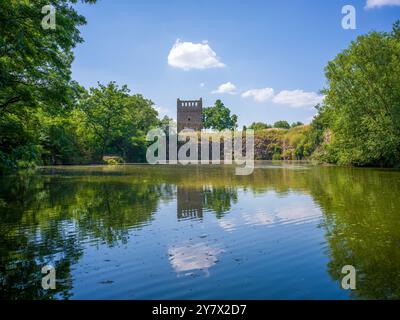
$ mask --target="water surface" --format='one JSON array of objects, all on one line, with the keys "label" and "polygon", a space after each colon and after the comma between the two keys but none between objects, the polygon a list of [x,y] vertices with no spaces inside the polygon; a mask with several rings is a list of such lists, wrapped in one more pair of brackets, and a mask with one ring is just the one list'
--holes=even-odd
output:
[{"label": "water surface", "polygon": [[[146,165],[42,168],[38,173],[2,177],[0,188],[0,294],[2,298],[21,299],[399,299],[400,292],[400,171],[389,170],[324,167],[301,164],[263,163],[249,176],[234,176],[234,168],[227,166],[154,166]],[[341,289],[341,268],[351,264],[357,269],[357,290],[349,291]],[[41,267],[48,264],[56,266],[56,290],[42,290],[41,285]]]}]

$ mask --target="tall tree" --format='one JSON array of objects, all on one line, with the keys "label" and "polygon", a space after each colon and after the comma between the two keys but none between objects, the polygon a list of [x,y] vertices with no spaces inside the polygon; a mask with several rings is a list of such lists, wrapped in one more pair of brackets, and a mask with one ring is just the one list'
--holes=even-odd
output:
[{"label": "tall tree", "polygon": [[274,128],[286,129],[290,129],[290,125],[287,121],[283,120],[281,120],[274,123]]},{"label": "tall tree", "polygon": [[221,100],[216,100],[214,106],[205,108],[203,110],[203,124],[204,128],[208,129],[221,130],[228,129],[233,130],[237,128],[237,117],[235,114],[231,115],[230,109],[225,106]]},{"label": "tall tree", "polygon": [[271,126],[269,124],[261,122],[253,122],[249,127],[249,129],[256,130],[262,130],[271,128]]},{"label": "tall tree", "polygon": [[400,22],[396,22],[391,33],[383,32],[373,32],[359,37],[345,50],[326,66],[326,75],[329,85],[324,91],[326,96],[324,106],[319,110],[328,120],[327,127],[333,132],[328,151],[334,154],[333,159],[341,164],[364,165],[392,165],[400,163]]},{"label": "tall tree", "polygon": [[[42,27],[42,21],[48,12],[42,13],[42,9],[49,5],[49,0],[10,0],[0,2],[0,172],[9,168],[30,166],[41,162],[41,155],[45,146],[41,145],[41,140],[48,140],[48,134],[41,138],[41,130],[46,116],[65,115],[76,100],[80,89],[76,82],[71,81],[71,73],[70,69],[73,58],[73,48],[82,41],[78,27],[86,23],[84,17],[78,14],[71,5],[78,0],[52,0],[51,4],[55,10],[55,29],[47,29]],[[93,3],[96,0],[82,0],[82,2]],[[47,146],[53,143],[48,141]]]},{"label": "tall tree", "polygon": [[[79,104],[84,117],[83,121],[84,125],[80,131],[82,135],[86,135],[92,142],[99,161],[106,153],[117,154],[121,156],[126,160],[142,160],[144,153],[143,149],[146,144],[145,136],[150,128],[157,126],[159,123],[157,111],[153,107],[153,102],[140,95],[129,95],[130,92],[126,85],[119,87],[113,81],[107,85],[103,85],[99,83],[97,88],[90,88],[89,92],[84,95]],[[135,154],[135,151],[140,151],[140,154]]]},{"label": "tall tree", "polygon": [[296,122],[293,122],[291,126],[291,128],[294,128],[299,126],[303,126],[305,124],[299,121]]},{"label": "tall tree", "polygon": [[[26,1],[0,1],[0,114],[18,112],[17,108],[42,106],[53,111],[68,104],[71,92],[74,88],[71,84],[70,69],[73,58],[72,48],[82,41],[78,27],[85,24],[85,18],[77,13],[70,4],[78,0],[54,0],[50,2],[55,9],[56,22],[55,29],[44,29],[41,22],[45,16],[42,12],[42,8],[50,3],[46,0]],[[94,3],[96,0],[84,0],[81,2]]]}]

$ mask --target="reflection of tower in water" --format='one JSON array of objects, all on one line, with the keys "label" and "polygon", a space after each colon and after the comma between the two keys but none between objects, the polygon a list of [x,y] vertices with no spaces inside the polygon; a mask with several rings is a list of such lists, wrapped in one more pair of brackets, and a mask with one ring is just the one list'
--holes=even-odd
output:
[{"label": "reflection of tower in water", "polygon": [[177,215],[178,219],[189,219],[194,218],[203,219],[203,189],[188,189],[183,187],[177,186]]}]

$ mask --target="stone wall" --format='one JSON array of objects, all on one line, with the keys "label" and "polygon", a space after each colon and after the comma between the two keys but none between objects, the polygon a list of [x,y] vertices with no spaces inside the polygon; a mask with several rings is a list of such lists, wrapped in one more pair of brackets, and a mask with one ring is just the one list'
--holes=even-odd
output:
[{"label": "stone wall", "polygon": [[196,131],[201,131],[203,127],[202,124],[202,99],[198,100],[183,100],[177,99],[177,126],[178,132],[184,129],[192,129]]}]

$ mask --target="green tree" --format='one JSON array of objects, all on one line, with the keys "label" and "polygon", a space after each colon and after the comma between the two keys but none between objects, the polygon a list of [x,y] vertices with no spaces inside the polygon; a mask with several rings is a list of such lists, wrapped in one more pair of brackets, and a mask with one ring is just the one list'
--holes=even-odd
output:
[{"label": "green tree", "polygon": [[[54,0],[50,2],[56,8],[56,28],[45,30],[40,23],[45,15],[41,13],[42,6],[49,5],[47,0],[25,1],[12,1],[0,1],[0,154],[0,172],[10,168],[32,166],[41,163],[41,158],[44,148],[51,145],[51,142],[44,146],[40,144],[50,136],[63,135],[54,131],[45,133],[48,128],[43,127],[44,117],[59,116],[67,117],[68,112],[76,101],[80,88],[76,82],[71,81],[71,64],[73,60],[73,48],[82,41],[78,27],[86,23],[84,17],[78,14],[71,5],[77,0]],[[87,3],[94,3],[96,0],[83,0]]]},{"label": "green tree", "polygon": [[169,133],[170,123],[174,120],[166,115],[160,120],[159,125],[165,133],[167,136]]},{"label": "green tree", "polygon": [[[70,92],[75,87],[71,85],[70,69],[73,58],[73,48],[82,41],[78,27],[85,24],[85,19],[75,11],[70,4],[78,1],[55,0],[51,1],[56,10],[56,28],[44,30],[41,23],[44,16],[41,12],[42,7],[50,3],[46,0],[38,0],[36,1],[1,1],[0,6],[0,19],[1,23],[0,34],[0,115],[9,112],[19,112],[14,109],[26,107],[36,107],[40,105],[45,108],[50,108],[52,112],[57,107],[65,107],[69,102]],[[95,0],[86,0],[81,2],[95,3]]]},{"label": "green tree", "polygon": [[73,113],[68,113],[67,116],[59,116],[53,117],[42,114],[39,115],[40,122],[40,126],[38,126],[38,142],[41,147],[41,158],[44,164],[48,165],[59,164],[80,164],[88,161],[90,157],[86,155],[84,151],[85,149],[80,143],[80,139],[77,134],[77,129],[79,125],[79,121],[76,121],[73,117]]},{"label": "green tree", "polygon": [[289,129],[290,129],[290,125],[287,121],[281,120],[282,121],[278,121],[274,123],[274,128]]},{"label": "green tree", "polygon": [[332,160],[340,164],[355,165],[379,165],[392,166],[400,163],[400,26],[400,22],[396,22],[392,32],[373,32],[359,37],[345,50],[326,66],[326,74],[328,85],[323,92],[326,96],[324,105],[320,112],[327,121],[325,129],[331,130],[333,134],[326,149]]},{"label": "green tree", "polygon": [[96,160],[101,160],[105,154],[116,154],[129,161],[144,161],[145,149],[147,143],[145,137],[148,131],[159,124],[158,115],[157,111],[153,107],[153,102],[140,95],[129,95],[129,90],[126,85],[119,87],[112,81],[106,86],[99,83],[97,88],[90,88],[89,92],[84,95],[79,104],[83,117],[83,126],[79,129],[80,135],[86,136],[93,146]]},{"label": "green tree", "polygon": [[230,109],[225,106],[221,100],[216,100],[214,106],[205,108],[203,110],[203,124],[204,128],[208,129],[221,130],[219,131],[226,129],[233,130],[237,128],[237,117],[235,114],[231,115]]},{"label": "green tree", "polygon": [[294,128],[299,126],[303,126],[305,124],[299,121],[296,122],[292,123],[291,128]]},{"label": "green tree", "polygon": [[261,122],[253,122],[249,127],[249,129],[256,130],[254,131],[258,130],[262,130],[267,129],[272,127],[269,124]]}]

